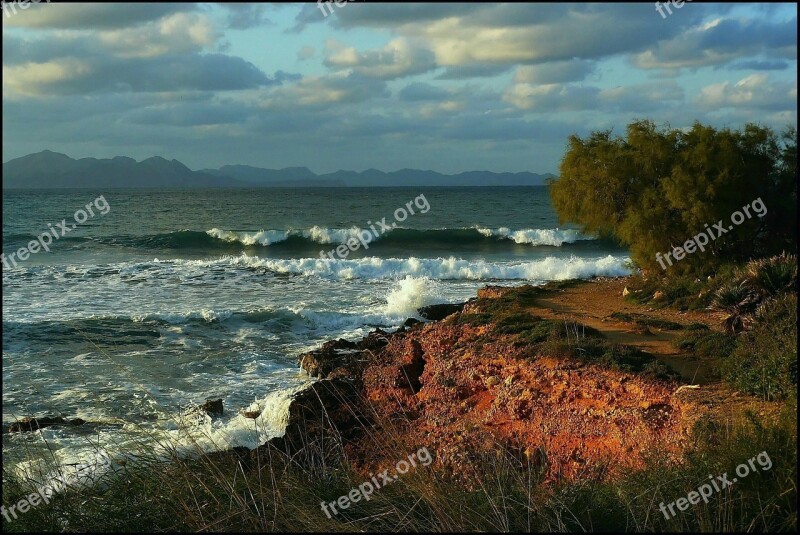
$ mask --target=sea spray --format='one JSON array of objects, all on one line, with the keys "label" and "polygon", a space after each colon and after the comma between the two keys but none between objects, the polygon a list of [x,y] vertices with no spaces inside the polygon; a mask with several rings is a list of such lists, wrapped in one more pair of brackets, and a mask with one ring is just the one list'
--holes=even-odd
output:
[{"label": "sea spray", "polygon": [[[291,403],[296,393],[306,388],[315,381],[307,380],[298,385],[271,393],[225,420],[212,418],[196,409],[188,409],[174,416],[163,428],[147,430],[137,425],[125,425],[125,432],[98,450],[87,447],[79,449],[60,449],[51,451],[52,458],[21,461],[13,467],[18,478],[49,489],[55,494],[72,489],[107,485],[114,473],[135,465],[169,462],[176,457],[183,458],[197,457],[203,454],[240,447],[255,449],[271,439],[285,435]],[[246,417],[245,412],[259,414],[255,419]]]},{"label": "sea spray", "polygon": [[217,261],[234,265],[244,265],[263,268],[274,273],[313,276],[330,279],[365,279],[374,280],[403,278],[407,276],[424,277],[441,280],[526,280],[537,282],[552,280],[583,279],[598,276],[624,276],[630,274],[629,257],[609,255],[597,258],[575,257],[566,258],[552,257],[528,261],[506,261],[490,262],[482,259],[470,260],[452,257],[444,258],[381,258],[373,257],[351,260],[287,259],[265,259],[244,255],[236,257],[226,257]]},{"label": "sea spray", "polygon": [[437,282],[427,277],[414,277],[409,274],[403,279],[399,280],[395,287],[388,292],[387,299],[386,314],[391,317],[407,318],[417,315],[417,309],[435,302],[441,302],[440,290]]}]

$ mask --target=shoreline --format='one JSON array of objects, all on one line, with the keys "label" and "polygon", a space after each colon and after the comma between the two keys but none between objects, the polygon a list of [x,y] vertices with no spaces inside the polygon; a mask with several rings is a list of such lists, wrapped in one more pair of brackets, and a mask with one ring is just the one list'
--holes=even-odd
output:
[{"label": "shoreline", "polygon": [[[555,417],[533,419],[537,411],[561,415],[560,404],[568,403],[569,411],[582,415],[573,423],[575,429],[593,427],[586,417],[601,413],[604,418],[622,408],[616,398],[625,398],[639,409],[624,408],[641,428],[635,441],[614,440],[610,450],[630,454],[633,448],[651,447],[671,431],[681,440],[666,441],[663,446],[677,452],[688,435],[689,424],[681,419],[684,413],[693,411],[670,393],[686,385],[692,386],[692,368],[696,360],[664,350],[675,333],[668,330],[643,331],[607,315],[611,309],[630,310],[642,308],[622,301],[621,294],[632,276],[552,281],[539,286],[483,286],[474,297],[463,303],[430,305],[417,310],[426,321],[410,318],[393,333],[378,328],[358,340],[334,339],[297,356],[298,366],[314,381],[291,395],[284,432],[251,449],[243,446],[199,453],[204,457],[244,459],[274,449],[293,457],[320,436],[336,437],[343,442],[332,449],[356,454],[357,466],[376,468],[387,459],[373,456],[361,430],[382,428],[381,417],[390,420],[420,418],[420,410],[448,414],[443,421],[426,421],[430,432],[448,451],[453,445],[451,435],[461,433],[471,449],[488,436],[498,446],[528,458],[548,442],[535,434],[534,427],[558,426]],[[608,371],[596,363],[584,363],[563,352],[597,350],[592,348],[553,346],[554,355],[546,354],[549,348],[530,354],[539,341],[517,340],[527,330],[560,328],[562,321],[567,326],[566,345],[574,334],[576,342],[611,343],[612,354],[616,343],[646,349],[650,358],[633,354],[629,357],[664,363],[682,363],[670,377],[644,376],[642,371]],[[584,433],[567,434],[549,445],[561,450],[557,472],[575,473],[577,466],[588,462],[579,452],[579,442],[586,442]],[[432,351],[439,360],[454,348],[467,360],[455,368],[471,367],[472,376],[448,377],[447,368],[437,369],[433,377],[423,377]],[[92,422],[43,417],[19,420],[3,431],[30,431],[55,425],[78,425]],[[661,321],[668,317],[690,323],[710,314],[650,310]],[[451,425],[458,418],[481,415],[474,429],[465,434]],[[423,433],[403,431],[402,441],[413,439],[409,448],[427,447]],[[529,375],[549,376],[552,384],[538,384]],[[614,388],[587,386],[597,382],[610,384]],[[503,307],[516,307],[510,317]],[[463,344],[447,342],[454,338],[464,340]],[[510,318],[520,324],[502,324]],[[561,414],[567,421],[575,414]],[[601,450],[610,446],[596,443]],[[493,358],[483,361],[488,352]]]},{"label": "shoreline", "polygon": [[[271,439],[262,449],[277,449],[292,458],[315,444],[314,462],[331,461],[327,446],[338,441],[333,450],[345,454],[354,470],[366,474],[390,463],[391,457],[381,451],[387,433],[409,451],[428,446],[437,460],[435,465],[457,478],[470,479],[463,462],[458,461],[470,450],[486,452],[499,447],[536,464],[543,464],[547,449],[547,477],[553,481],[575,477],[586,467],[606,463],[615,456],[628,458],[613,470],[625,471],[642,465],[637,455],[657,446],[677,456],[689,439],[691,426],[701,412],[684,386],[696,387],[685,377],[662,366],[670,355],[643,352],[636,344],[621,346],[618,341],[650,343],[649,350],[663,350],[670,338],[669,330],[636,334],[636,328],[625,330],[623,322],[594,317],[597,305],[571,310],[569,296],[590,300],[611,291],[621,298],[601,301],[602,305],[619,304],[629,277],[551,282],[541,286],[488,286],[478,290],[477,296],[460,305],[434,305],[432,313],[442,316],[425,323],[410,319],[394,333],[377,329],[358,341],[332,340],[298,357],[299,366],[317,380],[294,396],[283,436]],[[686,324],[706,315],[661,311],[653,315],[678,317]],[[542,339],[519,340],[522,334],[542,329]],[[587,360],[568,353],[588,353],[598,353]],[[465,420],[472,428],[465,431]]]},{"label": "shoreline", "polygon": [[[332,340],[298,357],[298,364],[317,379],[287,400],[284,432],[254,448],[242,446],[227,449],[126,463],[111,459],[115,474],[98,485],[69,489],[15,520],[13,527],[49,525],[54,517],[79,526],[118,522],[107,514],[108,507],[117,507],[123,516],[134,507],[142,525],[207,531],[206,514],[211,507],[244,531],[311,529],[332,532],[356,524],[370,532],[376,518],[389,515],[382,531],[391,531],[421,504],[444,527],[456,518],[460,525],[496,527],[487,517],[463,520],[462,513],[477,504],[487,516],[496,510],[496,492],[515,500],[516,527],[530,530],[530,514],[544,531],[565,515],[586,515],[590,522],[627,525],[626,515],[632,513],[649,527],[675,528],[672,520],[659,514],[659,501],[668,504],[691,491],[711,473],[723,473],[762,450],[775,460],[778,479],[769,482],[769,494],[790,505],[788,492],[794,459],[783,438],[796,436],[796,426],[780,402],[766,402],[734,392],[718,379],[698,385],[663,365],[678,333],[694,333],[701,318],[717,326],[718,318],[708,312],[661,308],[661,304],[623,299],[632,277],[549,282],[543,286],[485,286],[465,304],[432,305],[425,310],[429,323],[410,319],[394,333],[376,329],[358,341]],[[30,481],[4,478],[4,489],[24,503],[30,496]],[[607,505],[623,515],[609,521]],[[727,495],[715,509],[732,505]],[[421,463],[408,467],[415,454]]]}]

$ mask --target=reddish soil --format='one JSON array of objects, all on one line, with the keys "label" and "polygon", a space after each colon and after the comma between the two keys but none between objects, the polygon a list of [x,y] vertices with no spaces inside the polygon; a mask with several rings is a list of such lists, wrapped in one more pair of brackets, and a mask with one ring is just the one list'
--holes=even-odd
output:
[{"label": "reddish soil", "polygon": [[[366,474],[388,467],[404,457],[392,443],[409,452],[426,446],[435,459],[435,465],[444,472],[471,482],[473,456],[501,451],[540,467],[547,480],[572,479],[595,473],[607,478],[642,466],[645,453],[654,451],[676,459],[689,440],[693,423],[707,412],[722,412],[734,404],[752,405],[750,398],[738,397],[717,383],[695,386],[701,365],[693,356],[676,352],[671,343],[677,332],[635,326],[609,317],[614,312],[636,313],[685,325],[700,322],[715,328],[719,320],[709,314],[653,310],[622,299],[625,278],[587,282],[541,294],[525,310],[542,318],[575,320],[600,331],[612,343],[636,346],[674,366],[686,377],[683,381],[668,381],[636,373],[619,371],[600,364],[537,353],[536,346],[515,344],[515,336],[497,333],[492,322],[483,325],[458,322],[455,316],[394,334],[378,333],[361,343],[359,350],[337,351],[332,341],[323,352],[304,355],[304,368],[322,370],[327,358],[332,370],[304,402],[303,411],[295,411],[290,421],[298,428],[317,418],[309,402],[324,397],[325,384],[336,385],[334,407],[323,403],[322,412],[345,442],[345,454],[355,469]],[[485,298],[467,305],[463,313],[481,313],[490,301]],[[500,297],[507,289],[487,288],[478,293],[483,298]],[[353,396],[341,394],[342,383],[355,392]],[[331,431],[314,428],[319,436]]]}]

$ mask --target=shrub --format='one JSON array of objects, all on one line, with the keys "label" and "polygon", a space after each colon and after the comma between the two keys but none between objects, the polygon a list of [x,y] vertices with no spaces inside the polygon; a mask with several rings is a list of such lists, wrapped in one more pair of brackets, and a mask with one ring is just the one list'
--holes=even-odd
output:
[{"label": "shrub", "polygon": [[784,253],[780,255],[752,261],[747,264],[744,271],[744,277],[747,284],[763,298],[776,296],[787,291],[797,291],[797,256]]},{"label": "shrub", "polygon": [[656,272],[664,271],[655,254],[666,254],[672,245],[679,246],[713,222],[730,218],[731,214],[757,199],[770,209],[761,217],[752,217],[736,227],[736,231],[718,237],[706,245],[706,251],[689,255],[665,269],[668,275],[708,275],[727,262],[742,262],[755,255],[766,256],[797,245],[796,130],[790,129],[780,136],[768,128],[749,123],[739,130],[720,129],[696,123],[688,130],[658,127],[650,120],[629,123],[625,137],[612,135],[610,130],[593,132],[585,138],[574,135],[569,138],[567,150],[560,164],[558,179],[549,182],[552,201],[561,222],[572,222],[581,225],[583,231],[616,238],[630,249],[631,256],[638,266]]},{"label": "shrub", "polygon": [[742,270],[735,273],[731,280],[723,284],[715,293],[711,307],[729,314],[723,323],[727,333],[734,334],[748,328],[752,322],[755,311],[764,300],[768,300],[788,291],[796,291],[797,281],[797,261],[796,256],[784,253],[780,255],[748,262]]},{"label": "shrub", "polygon": [[715,294],[712,304],[712,308],[729,314],[723,321],[723,325],[727,333],[734,334],[743,330],[749,325],[751,319],[750,315],[757,307],[759,298],[757,293],[743,280],[739,279],[726,284],[719,288]]},{"label": "shrub", "polygon": [[797,294],[789,293],[776,299],[768,301],[759,309],[754,328],[742,336],[735,351],[722,365],[723,377],[733,386],[745,392],[761,396],[767,399],[782,399],[796,394],[797,376]]},{"label": "shrub", "polygon": [[732,336],[722,333],[710,331],[705,325],[699,324],[703,326],[692,329],[687,328],[685,332],[674,342],[675,346],[683,350],[690,350],[700,357],[714,359],[722,359],[726,358],[733,352],[736,347],[736,338]]}]

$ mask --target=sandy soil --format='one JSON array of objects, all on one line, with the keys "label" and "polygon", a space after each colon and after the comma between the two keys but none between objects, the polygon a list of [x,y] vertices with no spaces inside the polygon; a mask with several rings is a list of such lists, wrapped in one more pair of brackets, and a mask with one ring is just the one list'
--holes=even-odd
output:
[{"label": "sandy soil", "polygon": [[616,312],[640,314],[650,318],[678,323],[685,326],[694,323],[703,323],[714,329],[719,329],[720,318],[712,312],[681,312],[671,309],[656,309],[635,303],[624,298],[622,293],[628,282],[627,278],[602,279],[591,281],[549,293],[538,300],[536,306],[529,309],[531,313],[547,319],[563,319],[576,321],[599,330],[610,342],[635,346],[651,354],[671,367],[691,384],[706,384],[713,381],[714,364],[697,358],[693,354],[677,350],[672,342],[680,335],[680,331],[658,329],[650,326],[645,332],[635,324],[623,322],[610,316]]}]

